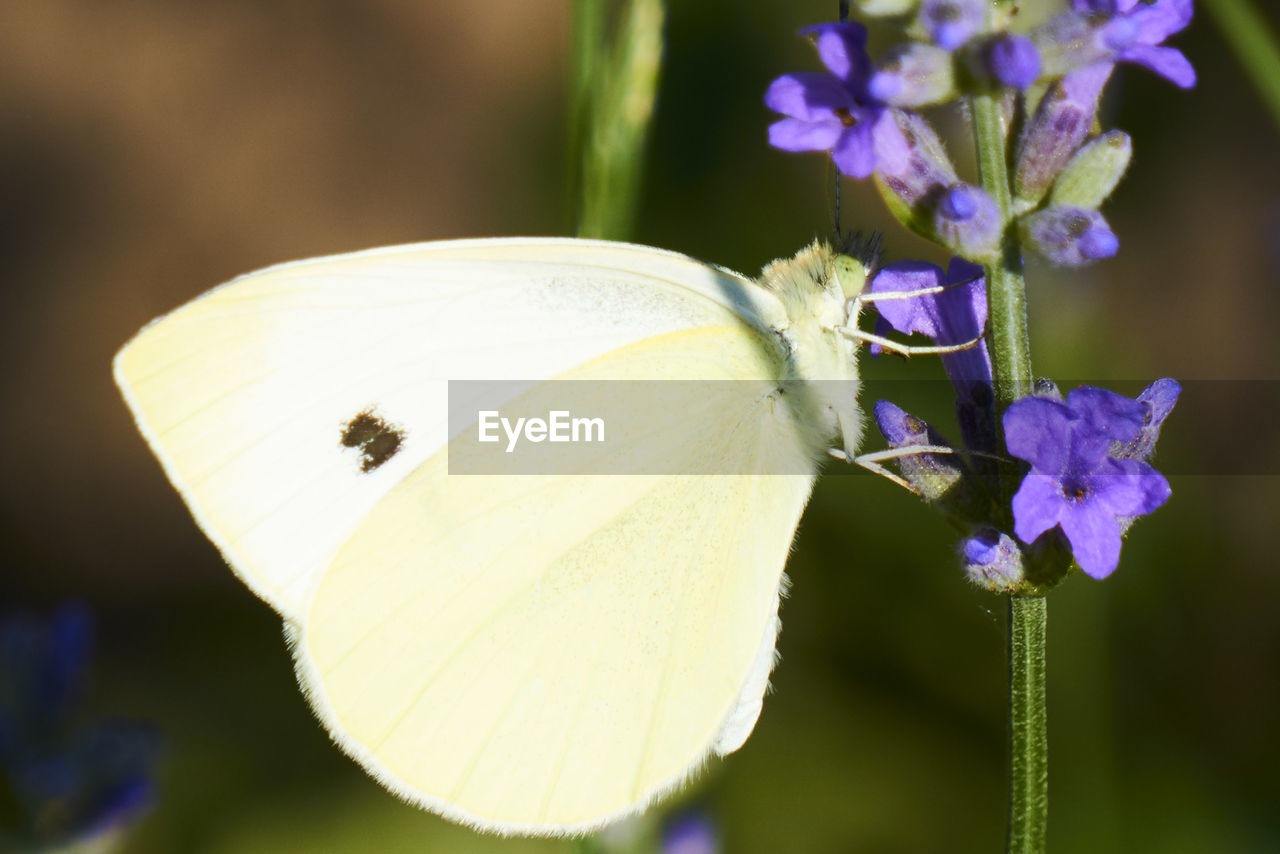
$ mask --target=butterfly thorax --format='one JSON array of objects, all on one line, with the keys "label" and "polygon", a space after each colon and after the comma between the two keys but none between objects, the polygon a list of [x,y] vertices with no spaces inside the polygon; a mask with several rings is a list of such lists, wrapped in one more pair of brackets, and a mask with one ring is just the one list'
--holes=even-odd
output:
[{"label": "butterfly thorax", "polygon": [[846,449],[856,449],[861,431],[861,418],[856,404],[859,386],[855,344],[836,330],[857,321],[849,317],[848,300],[835,272],[837,254],[823,243],[816,242],[802,250],[793,258],[774,261],[765,268],[760,279],[761,285],[778,297],[786,311],[787,326],[774,330],[782,340],[786,355],[785,380],[802,382],[809,391],[825,441],[839,434]]}]

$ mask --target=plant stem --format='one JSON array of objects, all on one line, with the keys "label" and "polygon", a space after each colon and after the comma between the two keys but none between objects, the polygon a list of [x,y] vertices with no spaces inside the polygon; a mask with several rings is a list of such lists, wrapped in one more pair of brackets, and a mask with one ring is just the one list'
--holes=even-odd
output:
[{"label": "plant stem", "polygon": [[1269,109],[1276,124],[1280,129],[1280,50],[1275,33],[1254,3],[1249,0],[1211,0],[1203,5],[1229,44],[1260,97]]},{"label": "plant stem", "polygon": [[1048,801],[1046,688],[1046,601],[1044,597],[1014,595],[1009,597],[1008,620],[1009,703],[1010,713],[1009,810],[1006,849],[1009,854],[1040,854],[1045,851]]},{"label": "plant stem", "polygon": [[1005,124],[998,100],[991,95],[979,95],[972,98],[973,123],[982,185],[999,206],[1005,230],[1001,259],[985,267],[989,307],[988,338],[993,365],[994,391],[997,411],[1001,411],[1015,400],[1031,392],[1031,373],[1025,290],[1020,247],[1016,229],[1012,226],[1013,208],[1010,188]]},{"label": "plant stem", "polygon": [[[1013,595],[1009,597],[1008,624],[1009,710],[1009,788],[1007,845],[1008,854],[1039,854],[1045,850],[1047,818],[1047,744],[1045,635],[1047,606],[1043,597]],[[1032,378],[1027,323],[1026,297],[1020,246],[1014,219],[1009,177],[1008,135],[999,101],[991,95],[972,97],[972,115],[982,184],[1001,210],[1004,233],[1001,258],[985,266],[989,311],[987,332],[993,367],[994,426],[1002,434],[999,416],[1010,403],[1030,393]],[[1011,484],[997,483],[1006,530],[1009,526]],[[998,436],[998,447],[1004,447],[1003,435]]]}]

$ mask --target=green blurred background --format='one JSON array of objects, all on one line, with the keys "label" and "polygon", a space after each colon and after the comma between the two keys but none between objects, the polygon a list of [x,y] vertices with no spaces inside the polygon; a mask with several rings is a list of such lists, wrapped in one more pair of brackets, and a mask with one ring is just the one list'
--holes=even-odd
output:
[{"label": "green blurred background", "polygon": [[[207,2],[43,0],[0,8],[0,242],[5,300],[0,308],[0,609],[85,599],[102,623],[88,711],[156,721],[167,738],[158,805],[125,845],[129,852],[570,852],[571,843],[484,838],[399,804],[331,747],[296,689],[277,617],[236,581],[197,530],[134,429],[110,379],[111,354],[143,323],[236,274],[282,260],[384,244],[464,236],[571,233],[565,166],[569,18],[566,2],[509,0]],[[1104,584],[1073,575],[1050,599],[1051,848],[1056,852],[1259,852],[1280,850],[1280,584],[1275,545],[1279,451],[1275,407],[1280,306],[1280,136],[1205,14],[1177,39],[1202,76],[1191,93],[1126,66],[1107,98],[1103,122],[1135,137],[1135,162],[1106,212],[1122,243],[1119,257],[1078,274],[1029,269],[1036,374],[1096,380],[1270,380],[1221,397],[1193,384],[1164,430],[1175,497],[1131,535],[1119,571]],[[901,490],[870,477],[829,477],[821,482],[797,538],[773,692],[751,740],[668,805],[706,809],[720,825],[726,852],[1000,851],[1004,828],[1003,603],[962,580],[949,527]],[[634,237],[749,272],[831,229],[829,174],[821,157],[785,155],[764,145],[763,88],[780,72],[817,67],[797,28],[834,17],[836,1],[676,0],[669,13],[667,57]],[[845,224],[885,230],[891,258],[939,256],[891,222],[869,187],[845,183]],[[941,376],[936,361],[866,366],[873,378]],[[657,812],[630,831],[652,836]],[[1047,13],[1030,3],[1024,21]]]}]

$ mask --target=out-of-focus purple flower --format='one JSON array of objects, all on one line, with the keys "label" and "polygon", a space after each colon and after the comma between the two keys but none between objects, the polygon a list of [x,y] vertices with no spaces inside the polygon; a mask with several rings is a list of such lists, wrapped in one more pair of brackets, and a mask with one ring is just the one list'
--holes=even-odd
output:
[{"label": "out-of-focus purple flower", "polygon": [[123,721],[81,722],[76,715],[91,644],[92,618],[83,607],[71,605],[60,608],[47,623],[25,613],[0,617],[0,785],[16,811],[11,827],[0,826],[0,849],[42,849],[101,839],[138,816],[151,801],[151,771],[157,750],[155,733],[148,727]]},{"label": "out-of-focus purple flower", "polygon": [[702,812],[689,812],[678,816],[667,823],[664,829],[662,850],[663,854],[718,854],[721,850],[717,831],[713,822]]},{"label": "out-of-focus purple flower", "polygon": [[866,178],[879,169],[896,171],[905,167],[908,158],[907,143],[886,104],[870,95],[867,88],[872,66],[866,51],[866,28],[852,22],[837,22],[806,28],[802,33],[814,35],[818,52],[829,73],[798,73],[785,75],[775,80],[766,91],[765,102],[769,108],[788,117],[769,126],[769,143],[775,147],[789,151],[828,151],[841,172],[854,178]]},{"label": "out-of-focus purple flower", "polygon": [[935,207],[933,225],[939,240],[956,254],[973,261],[984,261],[992,258],[998,253],[1002,236],[1002,225],[1000,211],[994,200],[980,188],[964,183],[957,183],[940,193]]},{"label": "out-of-focus purple flower", "polygon": [[[951,286],[939,293],[901,300],[885,300],[874,303],[878,313],[877,333],[883,334],[892,329],[904,334],[924,334],[943,346],[961,344],[978,338],[985,330],[988,308],[983,268],[959,258],[953,258],[946,273],[934,265],[917,261],[896,262],[883,268],[869,285],[872,293],[921,291],[936,287]],[[992,406],[992,367],[987,345],[984,339],[975,346],[942,355],[942,363],[956,391],[956,409],[964,443],[969,448],[990,453],[995,451]],[[872,344],[872,354],[878,354],[880,347]]]},{"label": "out-of-focus purple flower", "polygon": [[1012,455],[1031,463],[1031,468],[1012,501],[1016,536],[1027,544],[1056,526],[1061,528],[1080,567],[1093,578],[1105,578],[1118,566],[1123,521],[1155,511],[1171,495],[1168,481],[1150,465],[1137,459],[1117,459],[1108,453],[1114,444],[1128,445],[1140,435],[1148,405],[1099,388],[1083,387],[1073,390],[1063,403],[1043,397],[1027,397],[1014,402],[1006,411],[1003,419],[1007,448]]},{"label": "out-of-focus purple flower", "polygon": [[877,69],[868,80],[868,91],[873,98],[897,107],[918,107],[945,102],[956,95],[953,57],[948,51],[936,46],[913,42],[895,45],[881,59]]},{"label": "out-of-focus purple flower", "polygon": [[986,5],[982,0],[922,0],[918,18],[918,23],[936,45],[949,51],[955,50],[980,31],[984,24]]},{"label": "out-of-focus purple flower", "polygon": [[1026,36],[1010,33],[1004,33],[995,37],[983,46],[982,55],[988,73],[1001,85],[1020,90],[1028,88],[1038,79],[1041,68],[1040,54],[1034,42]]},{"label": "out-of-focus purple flower", "polygon": [[962,542],[961,552],[966,565],[965,569],[967,577],[975,584],[991,591],[1001,593],[1012,591],[1021,586],[1025,578],[1021,551],[1012,537],[993,528],[983,527]]},{"label": "out-of-focus purple flower", "polygon": [[1037,203],[1047,193],[1056,178],[1091,131],[1101,92],[1114,66],[1103,63],[1084,68],[1057,81],[1045,92],[1019,141],[1014,178],[1014,190],[1019,199]]},{"label": "out-of-focus purple flower", "polygon": [[1097,62],[1127,62],[1143,66],[1183,88],[1193,87],[1197,78],[1194,69],[1181,51],[1162,44],[1167,38],[1188,27],[1193,15],[1192,0],[1155,0],[1149,3],[1138,0],[1073,0],[1074,10],[1051,20],[1031,33],[1045,60],[1045,71],[1054,77]]},{"label": "out-of-focus purple flower", "polygon": [[1137,400],[1146,407],[1142,426],[1134,439],[1127,443],[1116,442],[1111,449],[1111,455],[1123,459],[1132,459],[1145,460],[1152,454],[1163,422],[1172,411],[1181,392],[1181,386],[1177,381],[1170,378],[1162,378],[1154,382],[1138,395]]},{"label": "out-of-focus purple flower", "polygon": [[1119,247],[1119,240],[1098,211],[1066,206],[1053,206],[1020,218],[1019,223],[1023,242],[1057,266],[1078,267],[1115,255]]}]

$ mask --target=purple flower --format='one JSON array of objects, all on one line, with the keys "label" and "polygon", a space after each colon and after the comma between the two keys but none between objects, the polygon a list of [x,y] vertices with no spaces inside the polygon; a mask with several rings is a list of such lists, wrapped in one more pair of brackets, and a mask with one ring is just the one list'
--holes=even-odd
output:
[{"label": "purple flower", "polygon": [[1042,97],[1019,140],[1014,179],[1014,191],[1020,199],[1037,202],[1047,193],[1054,181],[1089,134],[1091,130],[1102,90],[1113,69],[1112,64],[1100,63],[1070,74],[1055,82]]},{"label": "purple flower", "polygon": [[983,527],[961,543],[961,552],[966,564],[966,574],[971,581],[980,586],[995,592],[1008,592],[1020,587],[1025,578],[1021,552],[1013,538],[993,528]]},{"label": "purple flower", "polygon": [[1181,51],[1161,45],[1164,41],[1189,25],[1193,12],[1191,0],[1155,0],[1151,2],[1136,0],[1073,0],[1074,11],[1057,17],[1036,30],[1032,36],[1046,58],[1046,71],[1056,76],[1095,62],[1128,62],[1145,67],[1183,88],[1193,87],[1197,79],[1194,69]]},{"label": "purple flower", "polygon": [[986,12],[986,4],[981,0],[922,0],[918,21],[935,44],[947,50],[954,50],[966,42],[982,28]]},{"label": "purple flower", "polygon": [[1003,420],[1008,450],[1012,455],[1031,463],[1031,468],[1012,501],[1016,536],[1027,544],[1056,526],[1061,528],[1081,569],[1094,578],[1105,578],[1118,566],[1122,533],[1122,521],[1150,513],[1163,504],[1172,492],[1166,479],[1148,464],[1136,459],[1117,459],[1108,453],[1115,443],[1123,445],[1136,441],[1143,427],[1150,405],[1097,388],[1083,387],[1073,390],[1063,402],[1041,397],[1027,397],[1014,402],[1006,411]]},{"label": "purple flower", "polygon": [[155,733],[148,727],[123,721],[81,722],[76,718],[91,646],[92,618],[84,607],[69,604],[57,610],[47,623],[27,614],[0,615],[0,789],[13,812],[12,821],[0,824],[0,850],[11,850],[10,843],[41,850],[88,841],[137,817],[151,801],[151,772],[157,748]]},{"label": "purple flower", "polygon": [[1163,378],[1154,382],[1138,395],[1137,400],[1146,407],[1143,424],[1135,438],[1127,443],[1118,443],[1112,446],[1111,451],[1112,457],[1145,460],[1153,453],[1155,443],[1159,437],[1161,425],[1174,408],[1181,391],[1181,386],[1177,381],[1170,378]]},{"label": "purple flower", "polygon": [[789,116],[769,126],[769,143],[775,147],[789,151],[829,151],[840,172],[855,178],[864,178],[881,168],[893,172],[905,168],[908,157],[907,143],[887,105],[869,94],[867,86],[872,66],[866,51],[866,29],[856,23],[840,22],[807,27],[802,33],[814,34],[817,50],[829,73],[805,72],[785,75],[772,82],[765,95],[765,103],[770,109]]},{"label": "purple flower", "polygon": [[[944,498],[963,478],[965,469],[959,457],[954,454],[936,453],[912,453],[895,458],[897,465],[906,481],[927,501],[937,501]],[[948,443],[925,422],[889,401],[881,400],[874,405],[873,415],[879,429],[892,448],[910,448],[928,445],[949,447]]]},{"label": "purple flower", "polygon": [[668,823],[664,830],[662,849],[663,854],[718,854],[720,848],[718,836],[715,826],[707,816],[698,812],[690,812],[679,816]]},{"label": "purple flower", "polygon": [[900,107],[917,107],[940,103],[952,99],[956,93],[953,57],[948,51],[933,45],[910,42],[892,47],[880,61],[879,66],[868,81],[867,88],[871,96],[885,103]]},{"label": "purple flower", "polygon": [[[924,334],[942,346],[960,344],[977,338],[984,332],[987,319],[986,289],[981,267],[959,258],[953,258],[946,273],[934,265],[916,261],[896,262],[883,268],[871,282],[869,291],[876,293],[891,291],[916,291],[941,286],[966,284],[937,293],[904,300],[887,300],[874,303],[878,312],[877,331],[880,335],[892,329],[904,334]],[[992,367],[985,339],[973,347],[942,355],[942,362],[957,394],[957,415],[965,445],[972,449],[995,452],[991,392]],[[872,353],[877,354],[881,348],[872,344]]]},{"label": "purple flower", "polygon": [[1070,206],[1053,206],[1020,218],[1019,225],[1024,242],[1055,265],[1073,267],[1083,266],[1098,260],[1114,256],[1118,252],[1119,241],[1099,212]]},{"label": "purple flower", "polygon": [[984,46],[982,54],[987,70],[995,80],[1004,86],[1020,90],[1028,88],[1038,79],[1041,69],[1041,61],[1039,52],[1032,40],[1026,36],[1009,33],[1005,33],[997,36]]},{"label": "purple flower", "polygon": [[939,240],[956,254],[970,260],[981,261],[993,258],[999,249],[1002,233],[1002,223],[999,209],[994,200],[982,189],[964,183],[958,183],[943,191],[939,196],[934,211],[933,227]]}]

